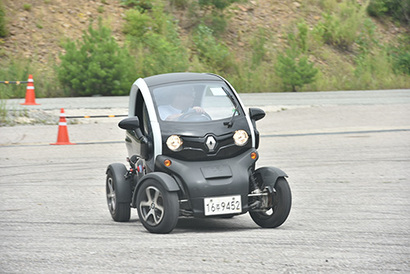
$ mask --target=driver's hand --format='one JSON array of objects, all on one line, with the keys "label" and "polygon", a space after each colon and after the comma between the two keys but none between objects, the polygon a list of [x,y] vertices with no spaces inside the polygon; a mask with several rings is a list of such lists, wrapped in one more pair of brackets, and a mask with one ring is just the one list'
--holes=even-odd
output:
[{"label": "driver's hand", "polygon": [[197,113],[205,113],[205,110],[202,108],[198,106],[194,106],[192,109]]}]

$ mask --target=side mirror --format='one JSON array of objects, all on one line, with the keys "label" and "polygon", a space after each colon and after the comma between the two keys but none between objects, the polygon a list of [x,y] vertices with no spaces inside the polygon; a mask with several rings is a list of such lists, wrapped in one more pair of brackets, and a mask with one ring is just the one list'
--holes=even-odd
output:
[{"label": "side mirror", "polygon": [[135,130],[140,127],[139,122],[139,120],[137,116],[132,117],[126,118],[119,122],[118,126],[122,129],[127,130]]},{"label": "side mirror", "polygon": [[147,137],[143,135],[142,130],[141,132],[139,120],[137,116],[135,116],[133,117],[126,118],[119,122],[118,126],[123,129],[126,130],[134,131],[137,137],[143,144],[147,144],[149,143]]},{"label": "side mirror", "polygon": [[249,110],[250,118],[255,121],[257,121],[265,117],[266,113],[261,109],[257,108],[250,108]]}]

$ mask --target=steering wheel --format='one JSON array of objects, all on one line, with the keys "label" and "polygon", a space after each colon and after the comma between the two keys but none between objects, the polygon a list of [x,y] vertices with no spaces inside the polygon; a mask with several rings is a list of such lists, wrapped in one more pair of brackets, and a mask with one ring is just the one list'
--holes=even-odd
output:
[{"label": "steering wheel", "polygon": [[209,114],[205,113],[207,112],[201,113],[203,112],[197,112],[193,109],[192,109],[187,112],[181,115],[178,119],[180,121],[211,121],[212,119]]}]

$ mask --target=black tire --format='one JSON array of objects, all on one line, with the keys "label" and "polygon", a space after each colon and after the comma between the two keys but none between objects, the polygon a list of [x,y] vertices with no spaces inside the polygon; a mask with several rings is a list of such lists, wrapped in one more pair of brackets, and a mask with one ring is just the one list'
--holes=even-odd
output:
[{"label": "black tire", "polygon": [[290,186],[285,178],[278,178],[275,187],[276,192],[272,194],[273,196],[273,205],[271,209],[264,211],[249,211],[251,217],[255,223],[264,228],[274,228],[279,226],[283,224],[287,218],[290,212],[292,200]]},{"label": "black tire", "polygon": [[178,221],[179,213],[179,201],[177,192],[171,192],[166,190],[161,183],[153,179],[148,179],[147,181],[143,182],[141,186],[138,190],[136,203],[140,221],[147,230],[152,233],[170,233],[175,227]]},{"label": "black tire", "polygon": [[117,195],[118,195],[117,190],[117,185],[118,183],[113,175],[113,172],[109,169],[107,173],[106,184],[106,192],[107,202],[108,208],[113,220],[119,222],[126,222],[130,220],[131,210],[131,208],[130,203],[122,203],[118,202]]}]

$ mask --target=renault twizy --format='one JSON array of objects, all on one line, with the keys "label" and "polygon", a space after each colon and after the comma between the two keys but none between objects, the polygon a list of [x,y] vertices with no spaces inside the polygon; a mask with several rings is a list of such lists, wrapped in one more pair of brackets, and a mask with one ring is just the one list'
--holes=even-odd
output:
[{"label": "renault twizy", "polygon": [[231,217],[248,212],[256,224],[264,228],[272,228],[280,226],[288,217],[291,207],[291,192],[284,171],[274,167],[255,168],[258,159],[259,133],[256,127],[256,121],[265,117],[265,112],[257,108],[251,108],[246,111],[236,91],[224,78],[213,74],[191,73],[171,73],[138,79],[133,83],[129,98],[129,117],[119,122],[119,127],[126,130],[125,142],[128,152],[129,169],[122,163],[109,164],[106,173],[106,190],[108,207],[113,220],[120,222],[129,221],[131,208],[136,208],[141,222],[148,231],[154,233],[169,233],[174,229],[180,216],[188,216],[201,218],[216,217]]}]

